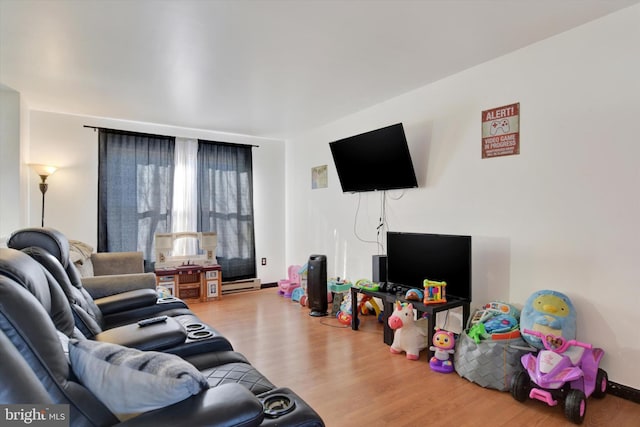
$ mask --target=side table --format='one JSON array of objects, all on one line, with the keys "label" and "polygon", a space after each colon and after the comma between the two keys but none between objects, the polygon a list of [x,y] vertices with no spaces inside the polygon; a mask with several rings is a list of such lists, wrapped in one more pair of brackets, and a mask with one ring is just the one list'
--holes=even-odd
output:
[{"label": "side table", "polygon": [[384,330],[383,339],[386,344],[391,345],[393,341],[393,330],[388,325],[388,318],[393,309],[393,304],[396,300],[388,298],[394,294],[392,294],[385,292],[366,290],[355,287],[351,287],[351,295],[352,313],[351,324],[352,330],[358,330],[358,307],[357,294],[360,293],[381,299],[383,304],[382,317],[382,321],[384,325]]}]

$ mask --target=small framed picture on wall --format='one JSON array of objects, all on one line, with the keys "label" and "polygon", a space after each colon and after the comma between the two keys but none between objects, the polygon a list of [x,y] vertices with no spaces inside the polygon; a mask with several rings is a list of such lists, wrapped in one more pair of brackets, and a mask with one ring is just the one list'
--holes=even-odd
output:
[{"label": "small framed picture on wall", "polygon": [[312,167],[312,189],[327,188],[328,184],[328,178],[327,165],[321,165],[323,166]]}]

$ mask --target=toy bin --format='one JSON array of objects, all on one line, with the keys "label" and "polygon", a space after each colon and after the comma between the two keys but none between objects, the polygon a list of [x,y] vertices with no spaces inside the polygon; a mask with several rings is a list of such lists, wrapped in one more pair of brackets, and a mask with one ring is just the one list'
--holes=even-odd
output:
[{"label": "toy bin", "polygon": [[481,341],[477,343],[464,331],[457,341],[456,349],[454,355],[454,366],[457,373],[462,377],[483,387],[496,389],[502,391],[510,391],[511,377],[523,369],[520,360],[522,355],[534,351],[521,337],[506,339],[494,340],[490,339]]}]

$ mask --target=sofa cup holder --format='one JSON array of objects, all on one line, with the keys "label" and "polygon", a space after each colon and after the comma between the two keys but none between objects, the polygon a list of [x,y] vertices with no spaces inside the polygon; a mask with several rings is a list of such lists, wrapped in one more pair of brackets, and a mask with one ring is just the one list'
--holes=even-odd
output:
[{"label": "sofa cup holder", "polygon": [[200,331],[204,329],[205,329],[205,325],[201,323],[188,323],[190,324],[186,324],[185,327],[188,333],[194,332],[196,331]]},{"label": "sofa cup holder", "polygon": [[195,330],[197,331],[189,332],[187,335],[188,338],[194,340],[200,340],[212,337],[214,335],[212,331],[208,330]]},{"label": "sofa cup holder", "polygon": [[263,400],[263,409],[264,415],[268,418],[278,418],[289,413],[294,410],[296,406],[294,400],[290,397],[284,394],[274,394],[269,396]]},{"label": "sofa cup holder", "polygon": [[164,297],[158,298],[157,302],[160,303],[165,303],[179,301],[179,299],[175,297],[171,296],[167,297]]}]

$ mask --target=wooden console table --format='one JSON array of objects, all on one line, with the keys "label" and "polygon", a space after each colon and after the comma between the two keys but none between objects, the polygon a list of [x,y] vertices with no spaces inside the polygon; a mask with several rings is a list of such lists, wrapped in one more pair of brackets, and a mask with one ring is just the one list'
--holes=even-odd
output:
[{"label": "wooden console table", "polygon": [[[462,324],[465,325],[470,314],[470,301],[447,296],[447,302],[438,304],[428,304],[426,305],[419,301],[412,301],[406,300],[402,294],[374,291],[352,287],[351,289],[352,319],[351,324],[352,330],[358,330],[358,309],[357,294],[360,293],[381,299],[383,303],[383,319],[384,329],[383,340],[388,345],[392,345],[394,335],[393,331],[388,324],[388,318],[394,309],[393,306],[396,301],[412,303],[418,314],[426,313],[428,317],[428,340],[429,346],[431,346],[433,337],[436,318],[437,313],[459,307],[463,308],[463,319]],[[429,351],[429,357],[433,356],[433,352]]]},{"label": "wooden console table", "polygon": [[217,299],[221,297],[221,286],[222,278],[221,267],[217,265],[202,266],[198,265],[182,265],[182,266],[162,268],[155,270],[156,280],[156,285],[164,287],[173,295],[187,302],[202,302]]}]

